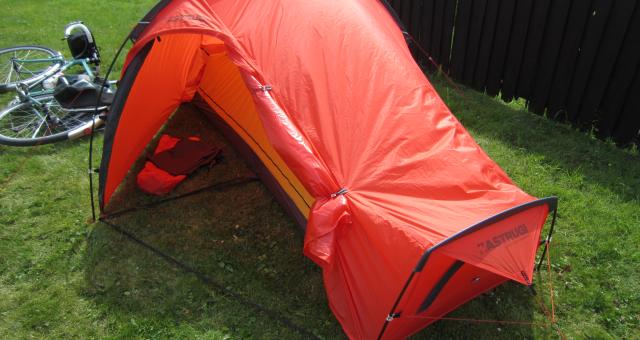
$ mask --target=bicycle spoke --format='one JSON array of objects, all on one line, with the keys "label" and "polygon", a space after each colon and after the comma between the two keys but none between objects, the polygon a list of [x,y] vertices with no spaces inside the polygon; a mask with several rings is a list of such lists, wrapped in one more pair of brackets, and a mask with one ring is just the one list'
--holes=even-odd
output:
[{"label": "bicycle spoke", "polygon": [[9,64],[8,62],[8,74],[5,83],[10,83],[11,81],[11,77],[13,73],[13,62],[12,60]]},{"label": "bicycle spoke", "polygon": [[[20,76],[20,70],[21,66],[15,62],[12,62],[12,66],[13,66],[11,70],[12,74],[15,70],[16,78],[15,82],[16,81],[20,81],[22,79]],[[17,52],[15,53],[14,54],[14,60],[19,60]]]},{"label": "bicycle spoke", "polygon": [[3,123],[0,127],[0,131],[2,134],[17,137],[24,135],[24,131],[35,122],[38,117],[24,111],[20,111],[16,113],[18,114],[13,114],[8,121],[4,119]]},{"label": "bicycle spoke", "polygon": [[37,135],[37,134],[42,127],[42,126],[46,124],[48,128],[47,117],[45,116],[44,118],[40,113],[40,112],[33,107],[32,108],[33,113],[36,117],[40,117],[41,121],[37,128],[35,129],[34,134],[31,138],[35,138]]},{"label": "bicycle spoke", "polygon": [[[26,120],[27,120],[24,124],[14,126],[13,129],[17,137],[23,136],[27,136],[29,132],[30,128],[30,126],[32,126],[36,123],[38,116],[34,116],[32,115],[27,112],[23,112],[23,116],[22,117]],[[30,115],[34,117],[30,120],[27,119]]]},{"label": "bicycle spoke", "polygon": [[36,117],[40,117],[40,119],[45,120],[46,120],[46,117],[41,115],[40,111],[39,111],[32,106],[31,105],[32,114],[36,116]]},{"label": "bicycle spoke", "polygon": [[31,137],[32,138],[36,138],[38,134],[38,133],[44,124],[45,124],[46,120],[46,119],[42,120],[41,122],[35,130]]},{"label": "bicycle spoke", "polygon": [[36,46],[19,46],[0,50],[0,86],[5,85],[12,85],[21,82],[28,82],[37,79],[37,77],[61,62],[55,51],[44,47]]}]

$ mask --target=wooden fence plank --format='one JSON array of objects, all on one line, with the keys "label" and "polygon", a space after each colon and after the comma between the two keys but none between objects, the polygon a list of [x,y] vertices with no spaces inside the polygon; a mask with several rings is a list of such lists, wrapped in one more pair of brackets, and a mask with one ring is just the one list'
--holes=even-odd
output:
[{"label": "wooden fence plank", "polygon": [[571,83],[566,103],[567,114],[568,120],[575,123],[579,115],[580,104],[583,99],[583,96],[601,40],[612,4],[611,0],[594,0],[591,10],[591,16],[588,21],[587,26],[580,49],[580,54],[577,60],[576,68]]},{"label": "wooden fence plank", "polygon": [[625,125],[625,122],[619,120],[625,100],[629,95],[640,96],[640,93],[629,93],[634,74],[631,70],[638,69],[640,62],[640,5],[636,5],[634,14],[630,22],[630,26],[627,33],[619,56],[607,90],[601,106],[601,109],[610,119],[601,120],[598,129],[599,134],[604,137],[611,135],[618,122]]},{"label": "wooden fence plank", "polygon": [[469,34],[468,35],[464,69],[463,76],[463,83],[470,86],[472,84],[477,61],[478,52],[483,28],[484,15],[486,11],[487,1],[485,0],[473,0],[472,13],[470,20]]},{"label": "wooden fence plank", "polygon": [[[501,97],[507,102],[513,99],[516,89],[520,67],[527,39],[527,33],[530,20],[532,14],[533,0],[519,0],[516,8],[507,57],[505,64]],[[532,28],[536,30],[541,28]]]},{"label": "wooden fence plank", "polygon": [[[523,98],[530,98],[537,73],[537,69],[542,51],[541,47],[543,42],[546,23],[549,16],[549,11],[551,0],[537,0],[533,2],[532,15],[530,21],[522,62],[520,66],[519,74],[517,84],[514,95]],[[583,2],[588,0],[579,0]]]},{"label": "wooden fence plank", "polygon": [[[421,9],[421,22],[420,29],[419,42],[423,49],[425,49],[428,53],[432,54],[431,39],[432,33],[433,13],[433,9],[435,0],[424,0]],[[428,62],[424,62],[429,68],[431,67]]]},{"label": "wooden fence plank", "polygon": [[516,1],[506,0],[500,1],[500,6],[494,41],[493,48],[488,71],[486,90],[488,94],[493,96],[497,95],[500,90],[506,53],[508,46],[514,11],[516,5]]},{"label": "wooden fence plank", "polygon": [[[613,136],[616,141],[623,143],[634,140],[639,144],[640,112],[640,0],[390,0],[391,4],[409,31],[437,63],[456,80],[494,96],[500,93],[505,101],[515,98],[526,98],[530,110],[539,113],[548,112],[552,118],[562,118],[589,128],[596,121],[600,137]],[[430,69],[434,69],[427,59],[416,53],[418,60]]]},{"label": "wooden fence plank", "polygon": [[529,106],[532,111],[540,114],[544,112],[548,98],[556,66],[557,59],[562,42],[564,30],[568,17],[571,1],[569,0],[554,0],[551,4],[550,15],[545,31],[545,36],[543,44],[543,50],[541,55],[532,98]]},{"label": "wooden fence plank", "polygon": [[396,13],[400,16],[401,10],[402,0],[391,0],[390,3],[391,5],[394,9]]},{"label": "wooden fence plank", "polygon": [[478,90],[484,92],[486,85],[488,71],[491,54],[493,48],[493,43],[498,17],[498,13],[500,2],[500,0],[488,0],[485,14],[484,25],[480,42],[476,66],[476,71],[474,72],[473,87]]},{"label": "wooden fence plank", "polygon": [[411,10],[411,1],[409,0],[402,0],[400,4],[400,9],[401,7],[399,14],[402,21],[405,25],[406,29],[409,29],[411,26],[411,14],[410,16]]},{"label": "wooden fence plank", "polygon": [[450,57],[451,49],[454,27],[454,22],[456,13],[457,1],[455,0],[446,1],[445,9],[443,17],[442,30],[443,30],[441,44],[440,53],[439,57],[436,61],[442,66],[445,72],[448,72],[450,63]]},{"label": "wooden fence plank", "polygon": [[584,122],[590,124],[595,120],[607,119],[614,116],[609,116],[599,113],[599,107],[610,79],[610,77],[623,42],[628,26],[636,4],[636,0],[616,0],[608,21],[594,64],[585,92],[580,108],[580,115],[579,119]]},{"label": "wooden fence plank", "polygon": [[419,41],[421,32],[420,33],[421,17],[420,19],[421,12],[421,8],[424,1],[414,0],[412,1],[411,16],[411,26],[408,31]]},{"label": "wooden fence plank", "polygon": [[552,83],[551,92],[548,103],[548,112],[550,117],[556,119],[566,119],[566,111],[565,104],[578,57],[580,53],[579,49],[587,23],[588,18],[591,16],[591,1],[574,1],[571,8],[569,19],[557,63],[557,69]]},{"label": "wooden fence plank", "polygon": [[460,81],[464,75],[464,62],[466,51],[470,20],[472,8],[472,0],[459,0],[458,5],[458,12],[456,17],[454,38],[451,59],[451,75]]},{"label": "wooden fence plank", "polygon": [[396,13],[398,13],[398,16],[402,22],[403,25],[405,30],[410,30],[411,28],[411,0],[401,0],[399,1],[398,1],[395,7],[396,9]]},{"label": "wooden fence plank", "polygon": [[[411,8],[410,17],[411,15],[410,25],[407,29],[414,39],[419,42],[421,32],[420,28],[421,24],[421,19],[420,17],[421,13],[421,9],[423,1],[417,0],[411,0]],[[420,64],[425,65],[426,59],[422,54],[417,47],[412,44],[410,44],[414,57],[418,60]]]},{"label": "wooden fence plank", "polygon": [[618,143],[625,144],[633,141],[638,142],[638,131],[640,128],[640,114],[637,113],[640,111],[640,99],[637,94],[640,93],[640,69],[636,70],[636,71],[633,83],[629,90],[629,95],[628,95],[620,118],[620,122],[616,128],[613,137]]},{"label": "wooden fence plank", "polygon": [[431,55],[437,60],[441,54],[441,50],[443,34],[443,16],[445,5],[446,0],[435,0],[434,7],[434,12],[432,34],[432,44]]}]

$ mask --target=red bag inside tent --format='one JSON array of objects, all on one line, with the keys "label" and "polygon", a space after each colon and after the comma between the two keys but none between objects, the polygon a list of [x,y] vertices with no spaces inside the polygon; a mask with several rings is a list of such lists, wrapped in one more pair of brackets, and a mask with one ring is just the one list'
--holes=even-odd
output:
[{"label": "red bag inside tent", "polygon": [[187,175],[204,165],[211,164],[215,164],[216,159],[222,150],[219,147],[203,142],[197,137],[190,137],[186,139],[180,139],[174,143],[173,140],[166,142],[174,145],[172,147],[166,148],[159,152],[155,152],[148,160],[152,162],[158,167],[175,176],[180,175]]},{"label": "red bag inside tent", "polygon": [[181,182],[188,176],[182,175],[174,176],[156,166],[151,162],[147,161],[144,168],[140,172],[137,177],[137,185],[144,192],[155,195],[163,195],[170,192]]},{"label": "red bag inside tent", "polygon": [[154,153],[145,164],[145,166],[140,172],[137,177],[137,185],[144,192],[155,195],[163,195],[169,193],[191,173],[201,166],[208,164],[215,164],[217,158],[221,152],[220,148],[201,141],[199,137],[195,136],[184,139],[164,134],[160,139]]}]

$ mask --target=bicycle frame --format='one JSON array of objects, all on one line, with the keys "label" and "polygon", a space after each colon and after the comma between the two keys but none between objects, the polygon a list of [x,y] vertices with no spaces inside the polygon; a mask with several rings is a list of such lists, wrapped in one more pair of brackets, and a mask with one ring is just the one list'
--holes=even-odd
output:
[{"label": "bicycle frame", "polygon": [[[55,91],[52,89],[45,89],[33,91],[31,90],[42,84],[47,79],[55,75],[75,66],[80,65],[83,67],[84,71],[92,80],[96,76],[89,66],[91,62],[90,58],[79,59],[75,59],[68,61],[61,55],[57,56],[52,58],[34,59],[16,59],[16,61],[27,63],[48,62],[52,60],[58,61],[62,66],[47,73],[41,78],[29,85],[23,84],[16,87],[17,96],[21,102],[29,102],[37,106],[41,106],[45,105],[35,98],[35,97],[46,95],[52,95]],[[82,112],[86,111],[86,108],[65,108],[65,112]],[[99,111],[106,110],[107,106],[101,106],[97,108]],[[109,81],[109,85],[116,83],[115,81]]]},{"label": "bicycle frame", "polygon": [[93,71],[89,66],[91,62],[89,58],[81,59],[74,59],[70,61],[65,60],[62,55],[51,58],[41,59],[15,59],[16,62],[25,63],[38,63],[55,61],[61,64],[61,68],[55,69],[55,72],[49,72],[52,74],[47,74],[41,79],[33,83],[30,87],[31,88],[36,86],[52,76],[60,72],[63,72],[68,69],[75,66],[80,65],[83,67],[84,71],[89,77],[93,79],[95,75]]},{"label": "bicycle frame", "polygon": [[45,62],[56,61],[62,64],[62,68],[58,71],[63,71],[71,67],[78,65],[82,65],[83,69],[92,79],[94,75],[93,72],[89,66],[91,60],[87,58],[85,59],[76,59],[69,61],[65,60],[63,56],[57,56],[57,57],[42,59],[15,59],[16,62],[25,63],[40,63]]},{"label": "bicycle frame", "polygon": [[[14,51],[28,50],[27,53],[9,55],[8,76],[1,88],[3,95],[0,100],[9,102],[5,108],[1,108],[3,123],[8,122],[0,137],[0,145],[27,146],[43,144],[78,138],[92,133],[96,127],[104,126],[104,118],[110,104],[109,97],[96,98],[96,105],[87,103],[88,97],[74,106],[72,101],[61,103],[55,98],[56,90],[67,91],[57,85],[63,83],[71,85],[77,81],[88,81],[96,87],[103,86],[107,88],[100,88],[100,96],[104,93],[113,94],[113,87],[118,81],[98,81],[100,62],[100,55],[91,31],[81,22],[74,22],[66,26],[64,38],[68,43],[73,58],[67,60],[61,53],[46,47],[34,46],[15,46]],[[46,52],[44,56],[39,53],[31,53],[32,50]],[[60,92],[60,96],[66,95],[66,92]],[[12,49],[2,53],[11,53]],[[79,82],[79,88],[85,85]],[[16,95],[11,99],[11,92]],[[80,94],[72,99],[78,99]],[[83,33],[76,33],[80,29]],[[86,94],[93,96],[93,92]],[[6,92],[10,96],[3,96]]]}]

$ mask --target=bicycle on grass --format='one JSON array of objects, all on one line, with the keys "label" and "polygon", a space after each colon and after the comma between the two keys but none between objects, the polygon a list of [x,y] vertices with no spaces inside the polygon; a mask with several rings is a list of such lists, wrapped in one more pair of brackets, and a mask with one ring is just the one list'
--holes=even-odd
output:
[{"label": "bicycle on grass", "polygon": [[[82,137],[104,124],[104,118],[115,93],[115,81],[105,82],[99,77],[100,55],[93,35],[86,25],[81,22],[73,22],[66,26],[64,38],[67,42],[72,56],[72,60],[66,60],[61,53],[47,47],[31,45],[19,46],[0,49],[0,106],[5,105],[0,111],[0,144],[15,146],[28,146],[44,144]],[[79,68],[73,74],[64,73]]]}]

